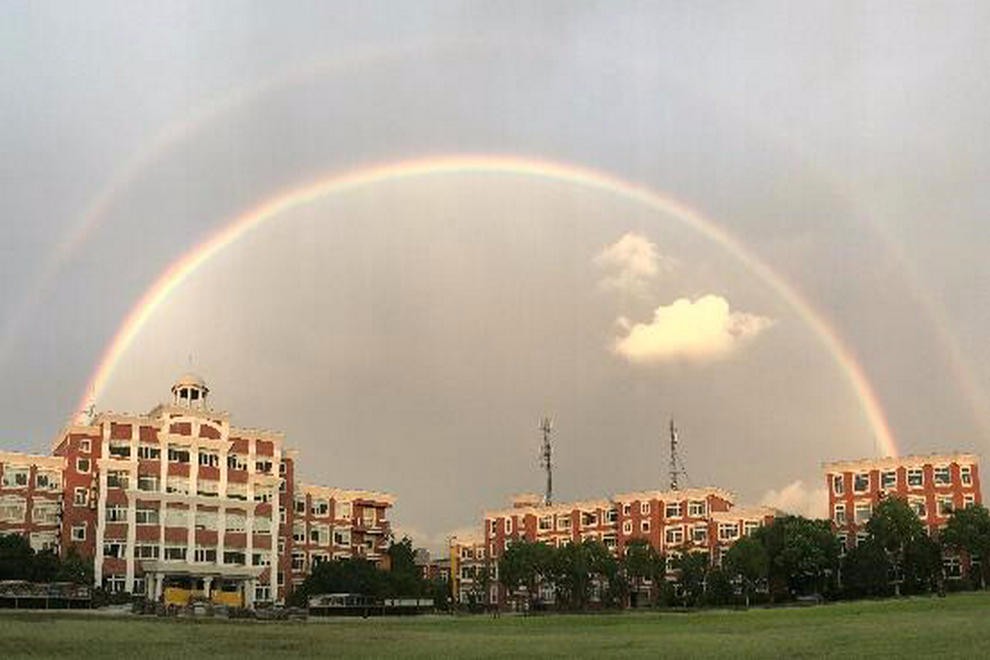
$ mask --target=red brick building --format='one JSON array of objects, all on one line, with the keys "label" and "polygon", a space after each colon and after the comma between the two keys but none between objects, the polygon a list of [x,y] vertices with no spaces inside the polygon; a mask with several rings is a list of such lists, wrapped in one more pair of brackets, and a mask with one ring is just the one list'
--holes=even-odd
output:
[{"label": "red brick building", "polygon": [[[644,540],[669,561],[685,552],[705,552],[714,564],[720,563],[724,552],[740,537],[773,520],[776,511],[768,507],[734,508],[734,496],[721,489],[709,487],[682,490],[633,492],[616,495],[609,499],[543,505],[535,494],[515,497],[512,508],[484,513],[484,538],[485,561],[494,567],[509,543],[518,540],[547,543],[553,547],[590,540],[600,541],[617,556],[623,556],[627,544],[634,540]],[[505,595],[497,585],[492,585],[489,597],[492,602],[504,603]]]},{"label": "red brick building", "polygon": [[395,498],[383,493],[307,486],[296,481],[294,451],[285,449],[282,433],[231,426],[229,413],[211,410],[207,404],[209,389],[200,377],[190,374],[179,379],[171,388],[171,401],[141,415],[100,412],[84,423],[67,426],[56,439],[51,457],[0,453],[0,531],[27,534],[35,546],[65,549],[72,545],[94,560],[95,583],[113,592],[129,592],[159,598],[170,583],[180,581],[208,598],[214,593],[234,594],[225,600],[249,606],[256,602],[282,601],[313,565],[324,559],[360,556],[384,565],[390,529],[386,513]]},{"label": "red brick building", "polygon": [[[982,504],[978,456],[971,454],[934,455],[833,462],[823,464],[829,501],[829,514],[838,535],[846,548],[854,547],[867,536],[866,525],[877,503],[884,497],[898,497],[906,500],[932,534],[944,527],[952,510],[974,504]],[[958,558],[946,557],[946,565],[949,576],[958,575],[960,568]]]}]

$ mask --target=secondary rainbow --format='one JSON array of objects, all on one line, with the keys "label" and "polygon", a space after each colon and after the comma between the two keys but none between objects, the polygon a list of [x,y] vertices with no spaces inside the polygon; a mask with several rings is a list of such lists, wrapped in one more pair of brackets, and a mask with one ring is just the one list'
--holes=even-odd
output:
[{"label": "secondary rainbow", "polygon": [[659,213],[669,215],[690,226],[728,251],[786,302],[813,331],[835,360],[855,394],[872,431],[877,448],[885,455],[897,456],[899,452],[882,407],[861,365],[824,318],[781,276],[724,229],[697,211],[673,198],[597,170],[570,164],[521,156],[483,155],[447,155],[392,162],[331,175],[277,195],[232,220],[216,233],[190,250],[170,265],[147,290],[132,308],[108,345],[88,383],[76,410],[86,410],[102,392],[115,367],[141,330],[164,300],[203,264],[251,230],[289,210],[322,198],[385,182],[431,176],[472,173],[502,174],[531,177],[560,182],[608,193],[643,205]]}]

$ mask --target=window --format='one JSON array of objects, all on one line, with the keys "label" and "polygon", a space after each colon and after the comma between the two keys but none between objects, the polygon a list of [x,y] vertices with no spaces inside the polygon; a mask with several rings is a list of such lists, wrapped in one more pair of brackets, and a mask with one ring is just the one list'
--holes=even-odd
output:
[{"label": "window", "polygon": [[119,575],[109,575],[104,580],[104,587],[108,593],[124,593],[126,590],[126,577]]},{"label": "window", "polygon": [[872,513],[872,506],[867,503],[863,504],[855,504],[855,522],[861,524],[868,522]]},{"label": "window", "polygon": [[137,484],[138,490],[148,492],[157,492],[159,489],[159,476],[155,475],[139,474],[137,480]]},{"label": "window", "polygon": [[939,497],[937,502],[938,510],[938,515],[942,516],[946,516],[950,515],[953,510],[953,506],[952,497]]},{"label": "window", "polygon": [[279,517],[280,523],[285,524],[287,521],[287,512],[285,506],[279,506]]},{"label": "window", "polygon": [[23,523],[26,516],[26,501],[23,497],[11,496],[0,497],[0,521],[4,522]]},{"label": "window", "polygon": [[122,458],[126,459],[130,457],[131,450],[130,449],[130,442],[111,441],[108,448],[109,455],[116,458]]},{"label": "window", "polygon": [[323,517],[329,515],[329,502],[324,499],[319,499],[317,500],[313,500],[312,509],[311,508],[312,515]]},{"label": "window", "polygon": [[606,523],[613,523],[617,522],[618,518],[618,511],[614,508],[610,508],[606,513]]},{"label": "window", "polygon": [[951,482],[949,466],[939,466],[933,468],[933,478],[935,485],[949,485]]},{"label": "window", "polygon": [[959,556],[943,556],[943,567],[946,577],[950,579],[957,579],[962,577],[961,563]]},{"label": "window", "polygon": [[970,507],[975,505],[975,495],[971,494],[964,494],[963,499],[964,505],[963,503],[964,508]]},{"label": "window", "polygon": [[105,518],[106,522],[126,522],[127,518],[127,508],[120,505],[112,505],[105,508]]},{"label": "window", "polygon": [[884,489],[895,489],[897,485],[897,473],[895,469],[882,472],[881,477],[881,487]]},{"label": "window", "polygon": [[329,543],[330,535],[329,527],[325,525],[315,525],[310,528],[309,539],[311,543],[318,545],[325,545]]},{"label": "window", "polygon": [[217,453],[204,451],[201,450],[198,454],[198,461],[200,466],[209,467],[219,467],[220,459],[219,455]]},{"label": "window", "polygon": [[229,453],[227,457],[227,465],[229,470],[234,470],[247,471],[247,462],[245,458],[235,453]]},{"label": "window", "polygon": [[279,474],[280,476],[284,476],[287,472],[287,468],[285,460],[281,460],[279,463]]},{"label": "window", "polygon": [[299,543],[305,543],[306,537],[305,524],[301,523],[295,523],[293,526],[293,541]]},{"label": "window", "polygon": [[541,516],[538,522],[538,529],[541,531],[547,531],[551,530],[553,525],[552,516]]},{"label": "window", "polygon": [[927,514],[927,510],[925,498],[921,497],[913,497],[909,499],[909,505],[919,518],[925,518]]},{"label": "window", "polygon": [[640,514],[645,516],[650,514],[651,508],[651,502],[640,502]]},{"label": "window", "polygon": [[194,550],[194,561],[201,563],[215,563],[217,558],[217,551],[216,547],[197,546]]},{"label": "window", "polygon": [[972,485],[972,470],[971,466],[960,466],[960,479],[962,484],[966,486]]},{"label": "window", "polygon": [[623,506],[623,516],[627,516],[631,515],[631,504],[629,503],[624,503]]},{"label": "window", "polygon": [[607,534],[602,536],[602,542],[608,549],[613,550],[617,547],[617,541],[614,534]]},{"label": "window", "polygon": [[294,571],[305,571],[305,553],[301,552],[293,552],[291,560],[291,569]]},{"label": "window", "polygon": [[186,477],[168,475],[166,483],[166,490],[168,493],[189,494],[189,479]]},{"label": "window", "polygon": [[743,530],[745,535],[750,535],[757,530],[760,526],[760,522],[751,520],[749,521],[744,521],[743,526]]},{"label": "window", "polygon": [[907,470],[907,481],[909,486],[915,488],[923,486],[923,470],[920,468],[911,468]]},{"label": "window", "polygon": [[641,521],[641,531],[644,535],[649,533],[651,528],[649,520],[645,520]]},{"label": "window", "polygon": [[844,478],[842,474],[837,474],[832,476],[832,480],[833,492],[836,494],[843,494],[844,490]]},{"label": "window", "polygon": [[51,500],[48,501],[35,499],[32,511],[32,519],[34,523],[47,525],[58,524],[59,520],[58,512],[59,508],[58,502]]},{"label": "window", "polygon": [[632,522],[628,520],[627,520],[623,522],[623,533],[627,535],[631,534],[632,532]]},{"label": "window", "polygon": [[77,458],[76,463],[76,471],[80,473],[89,473],[90,469],[90,460],[87,458]]},{"label": "window", "polygon": [[166,545],[164,552],[164,561],[186,561],[187,555],[187,547],[184,545]]},{"label": "window", "polygon": [[682,514],[681,507],[681,503],[667,503],[665,510],[665,518],[680,518]]},{"label": "window", "polygon": [[[351,502],[336,502],[336,517],[339,519],[350,519],[352,516],[352,506]],[[492,521],[494,532],[494,521]]]},{"label": "window", "polygon": [[691,501],[689,504],[689,515],[692,517],[702,517],[706,515],[706,501]]},{"label": "window", "polygon": [[255,466],[255,471],[259,473],[270,474],[272,471],[272,462],[267,460],[261,461],[256,461]]},{"label": "window", "polygon": [[285,537],[279,537],[277,543],[277,550],[279,555],[283,554],[285,551],[287,540]]},{"label": "window", "polygon": [[71,541],[76,542],[80,542],[85,541],[86,537],[86,524],[81,524],[79,525],[75,525],[71,527],[70,537]]},{"label": "window", "polygon": [[557,516],[556,521],[556,527],[558,531],[564,531],[569,529],[571,521],[568,515],[561,514]]},{"label": "window", "polygon": [[189,518],[187,509],[170,507],[166,509],[165,516],[165,526],[172,527],[187,527]]},{"label": "window", "polygon": [[246,556],[244,551],[225,551],[223,554],[223,563],[231,565],[246,565]]},{"label": "window", "polygon": [[60,489],[58,473],[42,472],[38,471],[36,475],[35,481],[36,488],[42,490],[49,490],[56,491]]},{"label": "window", "polygon": [[159,548],[158,544],[135,544],[135,559],[159,559]]},{"label": "window", "polygon": [[273,488],[256,485],[254,496],[254,501],[259,502],[271,502],[274,497],[274,493]]},{"label": "window", "polygon": [[294,512],[298,514],[305,514],[306,510],[306,503],[305,499],[294,499]]},{"label": "window", "polygon": [[581,517],[581,523],[583,527],[594,526],[597,521],[597,516],[595,513],[587,512],[582,512]]},{"label": "window", "polygon": [[80,453],[91,453],[91,439],[80,439]]},{"label": "window", "polygon": [[138,448],[138,458],[145,460],[159,460],[161,455],[160,447],[156,445],[142,444]]},{"label": "window", "polygon": [[266,534],[271,533],[272,521],[268,516],[257,516],[253,518],[253,533]]},{"label": "window", "polygon": [[262,552],[254,552],[252,556],[252,565],[257,566],[269,566],[271,562],[271,556],[269,552],[260,551]]},{"label": "window", "polygon": [[197,494],[206,497],[218,497],[220,484],[217,480],[197,479]]},{"label": "window", "polygon": [[197,509],[195,513],[195,528],[208,531],[216,531],[218,528],[218,515],[216,511],[213,511]]},{"label": "window", "polygon": [[73,504],[76,506],[86,506],[88,502],[88,490],[83,487],[74,487]]},{"label": "window", "polygon": [[866,532],[857,532],[855,542],[855,547],[858,547],[864,544],[869,538],[869,534]]},{"label": "window", "polygon": [[240,483],[228,483],[227,488],[227,498],[236,500],[247,501],[247,488],[246,484]]},{"label": "window", "polygon": [[351,546],[351,538],[349,530],[335,530],[333,534],[334,545],[341,546]]},{"label": "window", "polygon": [[190,463],[190,452],[187,447],[175,446],[169,446],[167,453],[168,461],[176,463]]},{"label": "window", "polygon": [[135,577],[133,581],[133,586],[132,593],[139,595],[144,595],[146,587],[144,577]]},{"label": "window", "polygon": [[679,545],[683,543],[684,537],[683,528],[679,526],[667,528],[665,538],[667,545]]},{"label": "window", "polygon": [[267,602],[271,600],[271,585],[257,585],[255,588],[255,602]]},{"label": "window", "polygon": [[837,503],[834,507],[833,519],[836,525],[846,525],[846,511],[845,504]]},{"label": "window", "polygon": [[104,541],[103,551],[104,557],[115,558],[124,558],[126,555],[126,540],[111,539]]},{"label": "window", "polygon": [[865,492],[869,489],[869,473],[857,473],[854,477],[854,491],[858,493]]},{"label": "window", "polygon": [[695,544],[706,544],[708,541],[708,529],[707,525],[696,525],[692,531],[692,539]]},{"label": "window", "polygon": [[27,487],[28,485],[30,468],[21,468],[9,466],[4,466],[3,479],[3,486],[8,487]]},{"label": "window", "polygon": [[108,488],[116,488],[127,489],[129,486],[129,474],[127,471],[111,470],[107,474],[107,484]]},{"label": "window", "polygon": [[225,519],[225,532],[244,532],[246,527],[246,514],[243,512],[227,511]]},{"label": "window", "polygon": [[511,532],[511,528],[512,520],[509,518],[505,518],[504,523],[504,529],[506,534],[512,533]]},{"label": "window", "polygon": [[839,533],[841,534],[837,534],[837,540],[839,544],[839,557],[845,557],[848,541],[848,535],[844,533]]},{"label": "window", "polygon": [[719,525],[718,533],[720,541],[728,541],[737,539],[739,536],[739,525],[735,523],[723,523]]},{"label": "window", "polygon": [[160,521],[160,512],[158,508],[144,507],[140,507],[136,509],[136,524],[141,525],[158,525]]}]

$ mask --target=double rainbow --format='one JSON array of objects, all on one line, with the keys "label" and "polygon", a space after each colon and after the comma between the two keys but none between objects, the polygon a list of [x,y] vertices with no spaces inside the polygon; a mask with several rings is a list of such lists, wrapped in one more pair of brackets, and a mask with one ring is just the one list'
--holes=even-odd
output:
[{"label": "double rainbow", "polygon": [[569,164],[526,157],[482,155],[450,155],[399,161],[332,175],[277,195],[232,220],[217,232],[169,265],[132,308],[102,355],[96,369],[90,378],[77,410],[88,409],[104,389],[119,361],[163,301],[202,265],[253,229],[289,210],[326,197],[385,182],[432,176],[469,173],[510,174],[560,182],[611,194],[673,217],[698,231],[730,253],[785,301],[812,330],[837,363],[857,398],[873,433],[876,449],[886,455],[897,456],[898,449],[881,405],[861,365],[824,318],[780,275],[726,231],[695,210],[670,197],[599,171]]}]

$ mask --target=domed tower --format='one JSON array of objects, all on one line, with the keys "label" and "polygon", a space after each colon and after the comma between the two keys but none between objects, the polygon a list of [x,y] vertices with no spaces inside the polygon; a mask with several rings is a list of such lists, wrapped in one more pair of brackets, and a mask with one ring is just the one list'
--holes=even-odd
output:
[{"label": "domed tower", "polygon": [[173,396],[173,405],[202,410],[206,410],[206,401],[209,391],[205,382],[199,375],[192,373],[186,373],[178,379],[171,389]]}]

